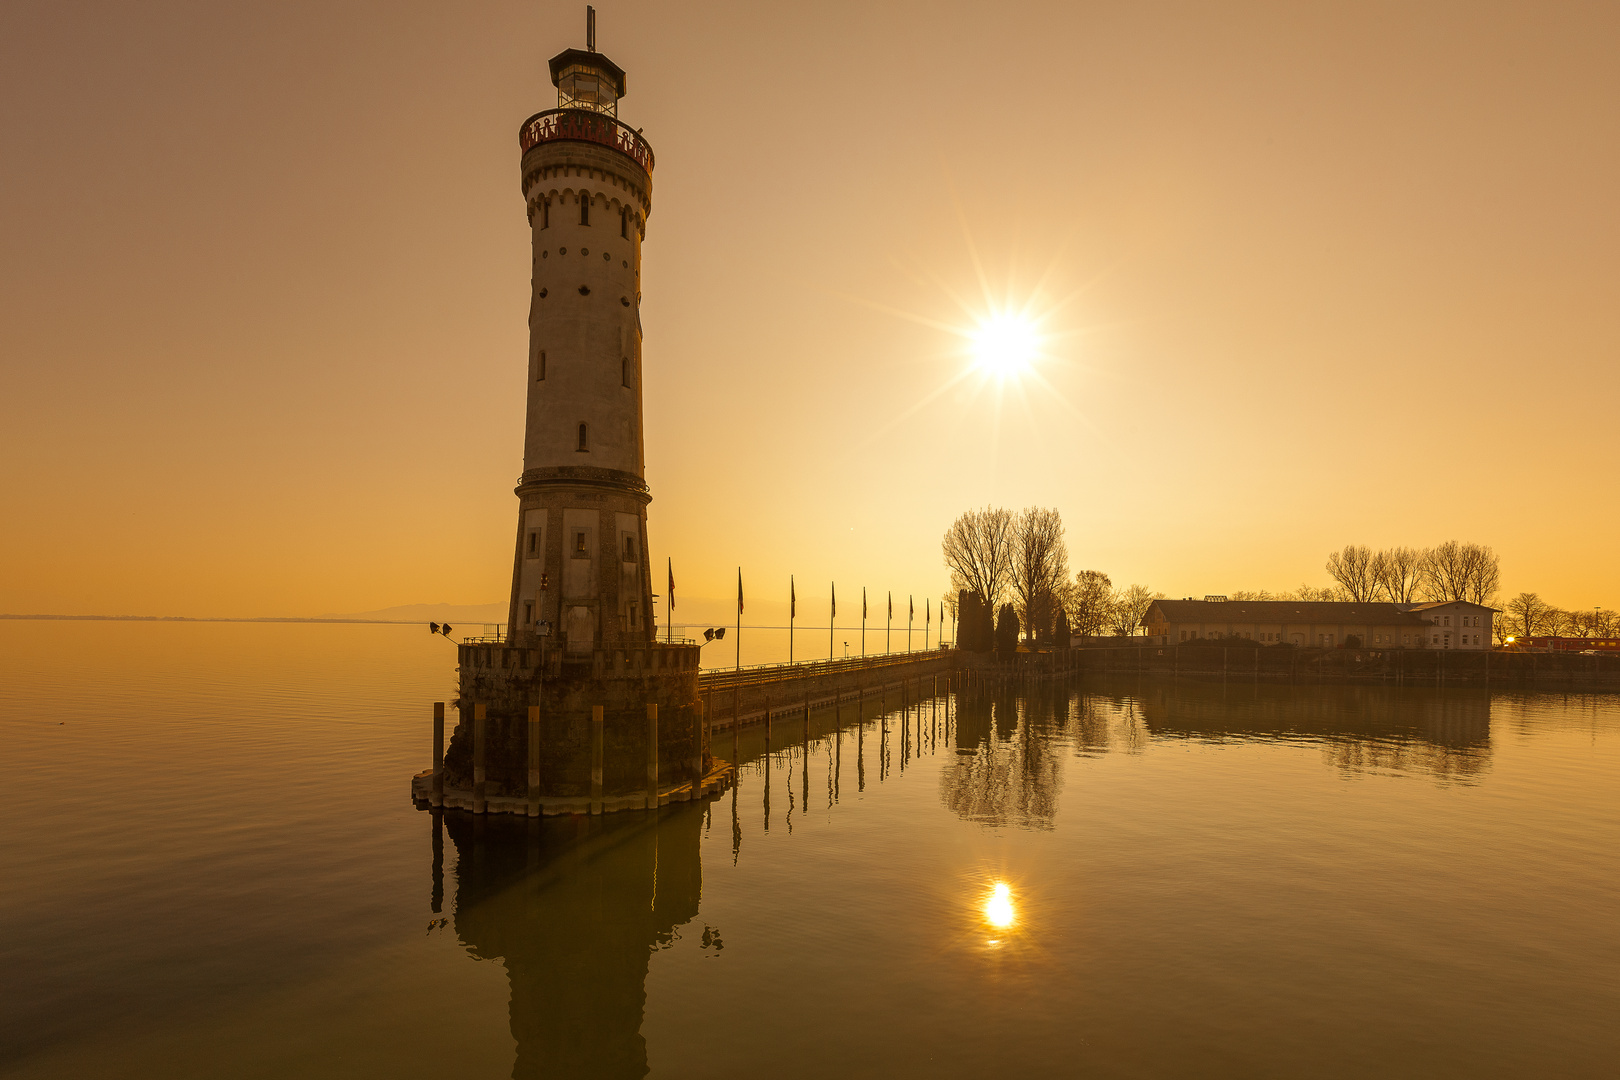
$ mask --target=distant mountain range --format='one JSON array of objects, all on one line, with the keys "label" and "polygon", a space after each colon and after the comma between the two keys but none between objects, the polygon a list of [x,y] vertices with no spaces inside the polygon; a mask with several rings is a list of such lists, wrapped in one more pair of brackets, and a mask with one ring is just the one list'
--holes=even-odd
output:
[{"label": "distant mountain range", "polygon": [[404,605],[356,613],[329,614],[318,617],[324,620],[339,620],[397,622],[501,623],[507,620],[509,612],[508,605],[502,602],[462,605],[445,603]]}]

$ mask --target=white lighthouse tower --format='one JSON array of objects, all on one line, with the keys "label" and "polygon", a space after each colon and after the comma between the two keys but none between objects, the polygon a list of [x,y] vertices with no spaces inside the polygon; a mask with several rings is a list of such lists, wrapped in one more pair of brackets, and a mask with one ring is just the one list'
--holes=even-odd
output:
[{"label": "white lighthouse tower", "polygon": [[654,637],[645,509],[650,499],[644,476],[641,361],[642,330],[639,317],[641,245],[651,204],[652,151],[639,132],[618,121],[618,104],[626,92],[626,73],[594,48],[594,13],[588,9],[587,49],[569,49],[550,59],[550,76],[558,91],[558,107],[533,116],[521,127],[521,179],[532,235],[532,286],[527,383],[527,421],[509,625],[512,644],[544,642],[576,655],[598,649],[633,647]]}]

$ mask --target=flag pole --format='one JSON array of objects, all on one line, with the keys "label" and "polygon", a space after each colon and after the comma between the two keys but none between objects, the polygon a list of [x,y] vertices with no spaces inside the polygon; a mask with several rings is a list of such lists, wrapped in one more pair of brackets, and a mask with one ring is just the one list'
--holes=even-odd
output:
[{"label": "flag pole", "polygon": [[866,656],[865,643],[865,638],[867,618],[867,590],[863,585],[861,636],[861,656]]},{"label": "flag pole", "polygon": [[914,596],[908,596],[908,616],[907,639],[907,649],[908,655],[912,650],[912,634],[914,619]]},{"label": "flag pole", "polygon": [[836,615],[836,584],[834,581],[831,585],[831,599],[829,625],[829,661],[835,658],[834,635]]},{"label": "flag pole", "polygon": [[886,633],[885,636],[885,651],[886,655],[892,653],[892,589],[887,595]]},{"label": "flag pole", "polygon": [[790,665],[793,661],[793,626],[796,614],[796,590],[793,575],[790,574],[790,615],[789,638],[789,654],[788,661]]},{"label": "flag pole", "polygon": [[930,643],[931,621],[931,598],[925,598],[925,653],[929,650]]}]

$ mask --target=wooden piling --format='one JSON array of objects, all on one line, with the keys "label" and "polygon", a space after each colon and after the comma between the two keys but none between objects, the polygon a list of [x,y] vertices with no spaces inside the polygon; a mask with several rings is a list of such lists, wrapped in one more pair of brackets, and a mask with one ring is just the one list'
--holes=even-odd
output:
[{"label": "wooden piling", "polygon": [[604,706],[592,706],[592,752],[590,814],[595,815],[603,814],[603,750]]},{"label": "wooden piling", "polygon": [[486,706],[480,703],[474,705],[473,799],[473,813],[478,814],[486,813],[487,808],[486,793]]},{"label": "wooden piling", "polygon": [[533,818],[540,817],[540,706],[535,705],[528,707],[528,775],[527,816]]},{"label": "wooden piling", "polygon": [[658,705],[650,702],[647,706],[647,737],[648,741],[646,809],[657,810],[659,803],[658,720]]},{"label": "wooden piling", "polygon": [[443,807],[444,780],[443,764],[444,760],[444,714],[445,706],[443,702],[435,702],[433,708],[433,741],[432,780],[430,802],[433,807]]}]

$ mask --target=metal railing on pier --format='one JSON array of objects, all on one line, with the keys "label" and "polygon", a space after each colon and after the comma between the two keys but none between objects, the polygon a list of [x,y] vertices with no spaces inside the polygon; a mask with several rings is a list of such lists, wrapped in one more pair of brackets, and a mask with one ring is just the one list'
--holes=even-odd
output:
[{"label": "metal railing on pier", "polygon": [[873,671],[911,665],[953,656],[952,650],[938,650],[880,654],[834,659],[744,666],[740,669],[735,668],[717,669],[700,672],[700,688],[706,692],[764,685],[785,681],[863,671]]}]

